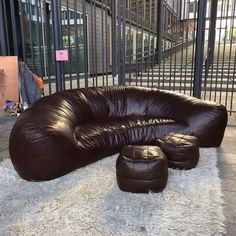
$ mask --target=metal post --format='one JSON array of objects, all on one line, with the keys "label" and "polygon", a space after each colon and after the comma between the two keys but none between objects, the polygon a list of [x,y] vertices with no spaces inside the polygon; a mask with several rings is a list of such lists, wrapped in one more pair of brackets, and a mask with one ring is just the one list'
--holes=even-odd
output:
[{"label": "metal post", "polygon": [[212,0],[211,7],[210,25],[209,29],[208,44],[208,49],[206,62],[205,69],[205,87],[206,85],[206,80],[208,73],[210,65],[213,63],[214,50],[215,42],[216,26],[217,10],[218,0]]},{"label": "metal post", "polygon": [[4,18],[3,4],[3,0],[0,0],[0,43],[1,53],[3,56],[7,55],[7,47],[5,35],[6,31],[5,33]]},{"label": "metal post", "polygon": [[15,4],[14,0],[10,0],[10,4],[11,20],[12,33],[13,41],[14,55],[16,55],[17,57],[18,53],[18,48],[17,33],[16,21],[15,12]]},{"label": "metal post", "polygon": [[84,42],[83,40],[84,44],[84,58],[85,64],[84,62],[85,78],[85,87],[88,87],[88,46],[87,29],[87,22],[86,9],[86,5],[85,0],[83,0],[82,4],[83,12],[83,30]]},{"label": "metal post", "polygon": [[198,5],[198,13],[197,26],[196,45],[195,64],[194,73],[193,96],[199,98],[201,97],[201,89],[202,75],[203,67],[204,47],[205,27],[205,19],[206,5],[206,1],[204,0],[199,0]]},{"label": "metal post", "polygon": [[60,31],[59,16],[58,11],[61,9],[58,9],[58,0],[52,0],[52,14],[53,26],[52,24],[53,32],[54,50],[55,63],[56,71],[56,90],[57,92],[62,91],[62,80],[61,75],[62,77],[61,68],[61,62],[57,61],[56,60],[56,50],[59,50],[60,48]]},{"label": "metal post", "polygon": [[117,0],[117,24],[118,28],[117,33],[118,40],[117,41],[117,50],[118,48],[117,52],[118,64],[118,85],[122,85],[122,56],[121,49],[122,43],[121,36],[122,38],[121,31],[121,1],[123,0]]},{"label": "metal post", "polygon": [[117,47],[116,42],[117,32],[117,18],[116,5],[116,1],[114,0],[112,2],[112,75],[114,78],[117,74]]},{"label": "metal post", "polygon": [[210,25],[209,32],[208,46],[209,50],[208,58],[209,60],[209,64],[213,64],[212,63],[214,52],[215,38],[216,30],[216,26],[217,12],[218,0],[212,0],[211,11]]},{"label": "metal post", "polygon": [[162,46],[163,30],[164,19],[163,18],[163,4],[164,4],[163,0],[159,0],[158,3],[157,21],[157,36],[156,47],[156,51],[155,60],[157,64],[160,64],[162,59]]},{"label": "metal post", "polygon": [[126,40],[126,9],[126,1],[124,0],[120,1],[122,2],[121,6],[122,10],[122,38],[121,55],[122,59],[121,60],[121,67],[122,65],[121,72],[121,83],[124,87],[125,83],[125,78],[126,62],[126,46],[125,48]]}]

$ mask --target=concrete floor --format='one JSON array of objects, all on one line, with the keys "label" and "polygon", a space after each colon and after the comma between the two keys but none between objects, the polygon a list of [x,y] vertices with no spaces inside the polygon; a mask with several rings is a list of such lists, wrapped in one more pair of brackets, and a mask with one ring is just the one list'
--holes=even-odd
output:
[{"label": "concrete floor", "polygon": [[[225,210],[226,222],[227,236],[236,236],[236,117],[232,116],[229,120],[222,145],[218,149],[218,165],[220,173],[220,177],[222,180],[224,197],[225,201]],[[4,159],[9,158],[8,145],[8,141],[11,129],[15,121],[15,117],[9,117],[4,115],[3,112],[0,112],[0,163]]]}]

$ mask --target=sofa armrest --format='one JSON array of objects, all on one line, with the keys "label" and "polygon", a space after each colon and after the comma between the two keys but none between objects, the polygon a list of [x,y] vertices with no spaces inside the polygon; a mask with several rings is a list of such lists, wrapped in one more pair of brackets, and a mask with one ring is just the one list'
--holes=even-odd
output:
[{"label": "sofa armrest", "polygon": [[216,147],[220,146],[221,142],[222,142],[225,130],[227,124],[228,116],[226,108],[222,105],[213,103],[209,103],[201,101],[193,105],[193,109],[191,113],[187,118],[187,122],[191,133],[199,138],[199,142],[201,147]]},{"label": "sofa armrest", "polygon": [[58,107],[52,106],[45,104],[41,106],[38,104],[35,106],[31,107],[20,115],[12,129],[9,141],[9,149],[12,162],[19,175],[26,180],[49,180],[65,174],[77,168],[79,162],[83,162],[82,157],[78,158],[79,148],[74,136],[74,132],[76,125],[76,121],[73,120],[73,117],[68,110],[63,110],[64,106]]},{"label": "sofa armrest", "polygon": [[222,105],[212,102],[208,102],[192,97],[185,95],[179,93],[159,90],[155,90],[156,93],[151,103],[156,105],[149,107],[152,114],[156,113],[162,117],[170,118],[187,124],[188,128],[187,132],[198,137],[200,146],[203,147],[216,147],[220,145],[222,141],[224,133],[227,123],[228,117],[226,108]]}]

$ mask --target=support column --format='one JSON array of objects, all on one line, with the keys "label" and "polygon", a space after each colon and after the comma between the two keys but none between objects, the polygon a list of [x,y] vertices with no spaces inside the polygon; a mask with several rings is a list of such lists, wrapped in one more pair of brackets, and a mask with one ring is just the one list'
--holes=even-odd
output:
[{"label": "support column", "polygon": [[4,23],[4,15],[3,0],[0,0],[0,41],[1,55],[3,55],[3,56],[7,55],[7,47],[5,34],[6,34]]},{"label": "support column", "polygon": [[158,64],[160,64],[162,59],[162,48],[163,30],[164,21],[163,16],[163,7],[164,1],[162,0],[158,0],[157,8],[158,6],[157,15],[157,40],[156,47],[155,62]]},{"label": "support column", "polygon": [[193,94],[194,97],[201,98],[201,89],[202,79],[204,50],[205,27],[205,19],[206,5],[206,1],[204,0],[199,0],[198,5],[198,13],[197,26],[196,45],[195,62],[194,75]]},{"label": "support column", "polygon": [[13,42],[13,51],[14,55],[18,56],[19,52],[18,54],[18,45],[17,30],[18,30],[16,24],[15,7],[15,2],[14,0],[10,0],[9,3],[10,3],[10,7],[11,23],[12,34]]},{"label": "support column", "polygon": [[58,0],[52,0],[52,17],[53,25],[52,23],[53,32],[54,50],[55,63],[56,79],[56,92],[62,91],[62,72],[61,63],[60,61],[56,61],[56,50],[59,50],[60,48],[60,30],[59,17],[59,13]]},{"label": "support column", "polygon": [[217,10],[218,0],[212,0],[211,5],[211,9],[210,24],[209,29],[208,44],[208,48],[206,64],[206,76],[207,76],[210,65],[213,63],[214,51],[215,42],[216,26]]},{"label": "support column", "polygon": [[117,40],[116,42],[117,34],[117,6],[116,8],[117,1],[113,0],[112,3],[112,74],[114,78],[117,74]]}]

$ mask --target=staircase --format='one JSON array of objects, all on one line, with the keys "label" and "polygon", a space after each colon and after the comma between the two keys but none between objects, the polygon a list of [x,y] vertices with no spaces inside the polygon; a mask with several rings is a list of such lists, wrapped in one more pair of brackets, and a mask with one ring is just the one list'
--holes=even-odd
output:
[{"label": "staircase", "polygon": [[[143,72],[138,75],[135,73],[130,75],[126,73],[126,80],[128,84],[135,85],[139,85],[151,87],[157,87],[162,89],[169,90],[191,93],[193,87],[194,71],[194,63],[190,62],[182,62],[184,63],[176,62],[176,65],[173,61],[172,64],[168,61],[159,65],[157,65],[152,69],[150,68]],[[202,84],[202,90],[209,91],[233,92],[236,91],[236,87],[234,84],[236,77],[236,71],[234,63],[234,60],[229,61],[222,61],[214,62],[210,68],[206,80],[205,79],[205,67],[203,71]]]}]

